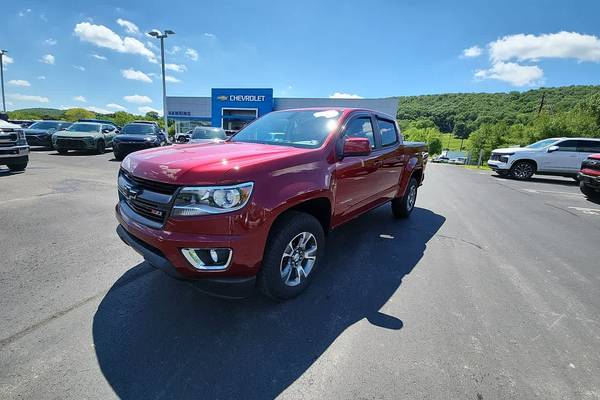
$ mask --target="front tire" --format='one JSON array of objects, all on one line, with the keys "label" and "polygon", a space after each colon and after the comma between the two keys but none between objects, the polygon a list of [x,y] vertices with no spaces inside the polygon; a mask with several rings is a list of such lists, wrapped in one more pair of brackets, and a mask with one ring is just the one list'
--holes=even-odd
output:
[{"label": "front tire", "polygon": [[413,177],[411,177],[406,192],[404,196],[400,198],[396,198],[392,200],[391,205],[392,212],[395,218],[408,218],[412,212],[414,208],[416,201],[418,188],[418,184],[417,180]]},{"label": "front tire", "polygon": [[587,197],[591,199],[592,198],[596,198],[600,197],[600,193],[599,193],[587,185],[586,185],[584,181],[582,181],[584,180],[580,181],[580,191]]},{"label": "front tire", "polygon": [[96,145],[96,147],[94,153],[97,154],[104,154],[105,150],[105,143],[103,140],[99,140]]},{"label": "front tire", "polygon": [[288,211],[275,222],[270,232],[265,251],[262,264],[262,269],[258,277],[258,284],[261,291],[267,296],[274,300],[279,301],[290,299],[297,296],[306,289],[310,283],[323,258],[325,242],[323,228],[318,220],[311,215],[302,212]]},{"label": "front tire", "polygon": [[123,154],[117,151],[113,151],[114,157],[116,160],[121,161],[122,161],[124,157]]},{"label": "front tire", "polygon": [[67,149],[59,149],[55,150],[60,154],[63,155],[67,154],[69,150]]},{"label": "front tire", "polygon": [[18,172],[23,171],[25,170],[28,164],[28,162],[24,162],[20,163],[8,164],[7,166],[11,172]]},{"label": "front tire", "polygon": [[533,163],[528,161],[516,161],[510,169],[510,173],[512,177],[518,180],[527,180],[531,178],[534,174],[536,169]]}]

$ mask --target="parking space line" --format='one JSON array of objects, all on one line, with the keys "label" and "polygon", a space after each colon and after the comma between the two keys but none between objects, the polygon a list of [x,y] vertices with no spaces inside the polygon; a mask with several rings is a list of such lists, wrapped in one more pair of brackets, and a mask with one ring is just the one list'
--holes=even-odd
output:
[{"label": "parking space line", "polygon": [[567,208],[576,210],[581,212],[584,214],[589,215],[593,215],[600,216],[600,209],[587,208],[581,207],[575,207],[571,206]]},{"label": "parking space line", "polygon": [[558,191],[544,190],[533,189],[525,188],[521,188],[520,190],[530,193],[546,193],[555,194],[568,195],[580,197],[583,196],[581,193],[575,193]]}]

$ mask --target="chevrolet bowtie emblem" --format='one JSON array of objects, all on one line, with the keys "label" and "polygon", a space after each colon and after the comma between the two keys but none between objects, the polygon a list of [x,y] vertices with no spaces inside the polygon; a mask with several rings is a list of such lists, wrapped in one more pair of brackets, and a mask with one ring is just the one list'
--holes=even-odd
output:
[{"label": "chevrolet bowtie emblem", "polygon": [[224,95],[220,96],[218,96],[217,99],[221,101],[225,101],[228,100],[229,97]]}]

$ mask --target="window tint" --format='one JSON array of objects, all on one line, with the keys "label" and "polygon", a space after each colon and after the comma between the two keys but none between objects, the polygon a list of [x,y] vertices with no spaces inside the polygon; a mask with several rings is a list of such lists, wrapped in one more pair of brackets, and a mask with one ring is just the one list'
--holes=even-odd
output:
[{"label": "window tint", "polygon": [[393,144],[397,142],[397,135],[396,128],[394,123],[388,120],[378,119],[379,128],[380,128],[382,146],[385,146]]},{"label": "window tint", "polygon": [[360,117],[354,119],[349,122],[346,128],[345,136],[350,137],[359,137],[366,138],[370,141],[371,148],[375,148],[375,143],[372,123],[370,117]]},{"label": "window tint", "polygon": [[595,153],[600,153],[600,139],[599,141],[587,140],[580,140],[578,144],[578,152]]},{"label": "window tint", "polygon": [[575,140],[567,140],[556,145],[559,147],[559,151],[566,151],[573,152],[577,151],[577,141]]}]

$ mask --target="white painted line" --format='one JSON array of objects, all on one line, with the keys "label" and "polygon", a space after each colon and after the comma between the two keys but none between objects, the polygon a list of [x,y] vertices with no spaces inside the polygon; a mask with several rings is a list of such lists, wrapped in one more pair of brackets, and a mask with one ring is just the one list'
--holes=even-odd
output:
[{"label": "white painted line", "polygon": [[380,234],[380,236],[379,234],[380,238],[389,239],[394,239],[394,237],[390,235],[384,234]]},{"label": "white painted line", "polygon": [[541,193],[548,193],[555,194],[568,195],[580,197],[584,195],[580,193],[576,193],[557,191],[544,190],[532,189],[525,188],[523,189],[519,189],[521,190],[530,193],[536,193],[534,194]]},{"label": "white painted line", "polygon": [[570,206],[571,207],[567,207],[581,212],[584,214],[589,215],[596,215],[600,216],[600,209],[596,209],[579,207],[574,207]]}]

